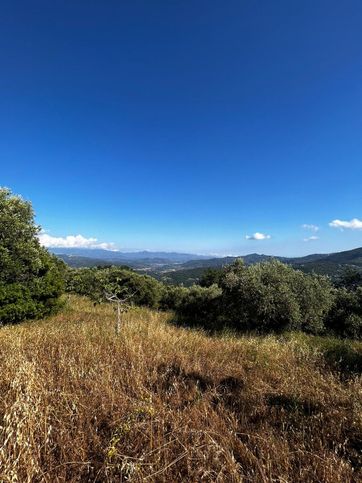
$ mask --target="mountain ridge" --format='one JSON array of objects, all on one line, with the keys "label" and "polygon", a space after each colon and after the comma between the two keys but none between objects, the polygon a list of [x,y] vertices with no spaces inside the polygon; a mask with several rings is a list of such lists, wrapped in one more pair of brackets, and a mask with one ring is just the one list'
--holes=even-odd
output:
[{"label": "mountain ridge", "polygon": [[[312,254],[301,257],[287,257],[273,256],[255,253],[242,256],[210,257],[191,254],[180,254],[176,252],[151,252],[147,251],[133,252],[110,252],[105,250],[89,249],[59,249],[51,251],[65,251],[69,253],[54,253],[70,266],[75,268],[113,265],[122,266],[127,266],[141,273],[146,273],[160,280],[170,283],[183,283],[187,285],[198,282],[205,271],[211,268],[220,268],[231,263],[238,258],[243,258],[245,265],[276,259],[291,265],[295,268],[309,273],[313,272],[334,277],[338,275],[344,267],[350,266],[362,271],[362,247],[354,249],[326,254]],[[85,254],[105,255],[105,258],[89,256]]]},{"label": "mountain ridge", "polygon": [[76,257],[76,256],[102,260],[105,261],[134,260],[134,261],[138,260],[153,259],[166,260],[180,263],[191,260],[195,260],[207,258],[211,258],[204,255],[192,254],[175,252],[151,251],[145,250],[130,252],[126,252],[107,250],[96,248],[65,248],[58,247],[54,248],[49,248],[49,250],[56,255],[66,255],[72,257]]}]

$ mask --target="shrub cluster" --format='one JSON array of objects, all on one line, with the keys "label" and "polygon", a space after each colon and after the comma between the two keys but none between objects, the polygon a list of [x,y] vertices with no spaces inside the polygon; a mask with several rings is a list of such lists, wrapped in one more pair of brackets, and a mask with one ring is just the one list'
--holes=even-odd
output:
[{"label": "shrub cluster", "polygon": [[167,307],[174,309],[182,322],[194,325],[200,325],[208,329],[220,330],[227,327],[240,331],[255,331],[263,333],[297,330],[314,334],[328,333],[333,335],[358,339],[362,338],[362,288],[356,282],[356,275],[349,271],[341,280],[348,285],[334,287],[327,277],[311,274],[306,274],[276,260],[247,266],[240,259],[233,264],[221,270],[209,270],[201,280],[199,286],[194,286],[189,289],[174,287],[168,291],[169,300]]},{"label": "shrub cluster", "polygon": [[2,188],[0,194],[0,323],[15,323],[27,318],[40,318],[53,312],[59,305],[59,297],[63,289],[63,276],[64,264],[55,257],[49,254],[39,243],[37,236],[39,229],[34,222],[34,215],[31,205],[20,198],[11,194],[10,190]]},{"label": "shrub cluster", "polygon": [[278,261],[264,262],[246,267],[240,259],[233,264],[218,271],[208,272],[201,284],[189,287],[165,285],[146,275],[142,275],[123,267],[68,269],[66,279],[66,286],[68,291],[82,295],[86,295],[97,301],[105,300],[105,293],[110,292],[121,297],[125,293],[133,293],[132,303],[153,308],[175,311],[178,321],[190,325],[197,325],[213,330],[220,330],[226,327],[245,332],[275,333],[292,330],[296,330],[314,334],[330,333],[337,336],[357,338],[362,338],[362,287],[352,290],[334,287],[327,277],[304,273]]},{"label": "shrub cluster", "polygon": [[335,335],[349,338],[362,339],[362,287],[358,287],[354,290],[348,290],[345,288],[336,289],[334,303],[326,320],[326,327],[328,331]]},{"label": "shrub cluster", "polygon": [[[213,284],[209,287],[199,291],[197,305],[203,309],[195,313],[200,317],[199,321],[203,326],[212,324],[213,328],[220,329],[226,326],[242,331],[279,332],[286,330],[302,330],[307,332],[316,333],[322,332],[324,328],[324,320],[331,308],[334,300],[333,288],[328,279],[315,275],[307,275],[293,268],[278,261],[265,262],[245,267],[241,259],[224,269],[221,274],[216,274],[218,278],[218,285]],[[193,309],[194,301],[189,297],[179,309],[179,315],[188,316]]]}]

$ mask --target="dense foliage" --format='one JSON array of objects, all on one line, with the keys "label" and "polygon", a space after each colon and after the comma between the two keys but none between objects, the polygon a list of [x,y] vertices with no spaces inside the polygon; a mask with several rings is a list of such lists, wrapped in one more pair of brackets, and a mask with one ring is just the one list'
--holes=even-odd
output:
[{"label": "dense foliage", "polygon": [[345,288],[348,290],[355,290],[359,287],[362,287],[362,274],[361,270],[353,267],[346,267],[335,279],[335,286],[339,288]]},{"label": "dense foliage", "polygon": [[351,338],[362,339],[362,286],[355,289],[357,290],[348,290],[345,288],[338,289],[335,293],[335,298],[333,306],[326,321],[327,330],[332,333],[339,336]]},{"label": "dense foliage", "polygon": [[275,333],[292,330],[296,330],[316,334],[331,333],[338,336],[357,338],[362,338],[362,288],[357,287],[352,290],[342,287],[334,287],[327,277],[311,274],[306,274],[276,260],[245,266],[241,260],[237,260],[231,265],[219,270],[209,270],[201,281],[202,285],[194,285],[189,287],[165,285],[148,276],[138,274],[130,269],[117,267],[73,269],[67,271],[67,290],[77,294],[90,296],[94,301],[104,300],[107,291],[120,296],[125,293],[133,293],[132,303],[162,310],[173,310],[177,316],[177,320],[188,325],[198,325],[215,331],[227,327],[243,332]]},{"label": "dense foliage", "polygon": [[146,306],[153,308],[158,307],[162,296],[163,285],[159,282],[151,277],[139,274],[127,268],[111,267],[101,268],[103,267],[93,268],[68,269],[66,276],[66,287],[69,292],[88,296],[96,302],[105,301],[108,293],[121,297],[126,293],[132,294],[132,301],[135,305]]},{"label": "dense foliage", "polygon": [[314,333],[320,332],[323,328],[323,318],[329,310],[333,301],[332,288],[327,279],[319,276],[309,276],[278,261],[264,262],[246,267],[241,262],[237,262],[226,269],[221,284],[223,291],[223,297],[221,303],[221,320],[238,328],[246,330],[258,330],[264,332],[290,330],[301,330]]},{"label": "dense foliage", "polygon": [[26,318],[33,318],[42,317],[54,311],[59,306],[59,296],[62,292],[63,286],[62,270],[63,272],[63,263],[40,246],[37,236],[39,229],[35,224],[33,211],[30,204],[19,197],[15,196],[7,189],[1,188],[0,194],[0,323],[12,323],[20,321]]},{"label": "dense foliage", "polygon": [[212,281],[218,280],[218,285],[214,284],[210,286],[199,290],[197,304],[191,295],[185,299],[178,312],[183,316],[189,316],[193,310],[198,317],[198,322],[204,325],[219,329],[226,326],[243,331],[278,332],[285,330],[302,330],[307,332],[316,333],[322,332],[324,328],[323,322],[333,303],[334,298],[332,285],[326,278],[314,275],[307,275],[288,266],[278,261],[263,262],[246,267],[240,259],[224,269],[221,273],[210,273],[208,278]]}]

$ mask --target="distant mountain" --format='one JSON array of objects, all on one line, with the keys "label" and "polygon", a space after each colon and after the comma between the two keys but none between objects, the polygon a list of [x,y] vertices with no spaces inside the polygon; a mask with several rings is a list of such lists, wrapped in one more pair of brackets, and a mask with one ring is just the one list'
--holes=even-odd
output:
[{"label": "distant mountain", "polygon": [[293,266],[305,272],[309,273],[313,272],[324,275],[328,275],[333,277],[339,274],[345,267],[350,266],[362,270],[362,247],[356,249],[319,256],[318,255],[314,255],[307,257],[291,259]]},{"label": "distant mountain", "polygon": [[159,278],[170,283],[190,285],[198,282],[207,269],[212,268],[219,268],[232,263],[238,258],[242,258],[247,266],[248,265],[273,259],[277,259],[285,263],[291,264],[294,268],[299,269],[307,273],[314,273],[336,277],[347,266],[352,266],[362,270],[362,247],[357,249],[329,254],[314,254],[302,257],[291,258],[283,257],[274,257],[265,255],[255,254],[238,257],[224,257],[205,260],[194,260],[186,262],[178,266],[177,270],[163,271],[161,275],[155,275]]},{"label": "distant mountain", "polygon": [[348,264],[362,267],[362,247],[355,249],[331,254],[324,257],[323,261],[343,264]]},{"label": "distant mountain", "polygon": [[74,255],[61,254],[57,254],[57,257],[64,261],[68,265],[73,268],[93,267],[114,265],[121,266],[129,266],[125,262],[120,260],[115,262],[111,262],[104,260],[100,259]]},{"label": "distant mountain", "polygon": [[179,268],[185,269],[200,268],[216,268],[224,266],[233,263],[237,258],[242,258],[245,264],[248,265],[277,258],[282,261],[289,260],[285,258],[281,257],[276,257],[265,255],[253,253],[248,255],[242,256],[232,256],[216,258],[207,259],[199,260],[193,260],[182,263]]},{"label": "distant mountain", "polygon": [[145,251],[129,252],[113,251],[100,249],[78,248],[51,248],[48,250],[57,255],[66,255],[72,257],[85,257],[91,259],[95,259],[109,262],[128,261],[153,260],[161,262],[183,263],[192,260],[201,260],[209,257],[200,255],[171,252],[159,252]]},{"label": "distant mountain", "polygon": [[307,273],[316,273],[335,277],[347,266],[352,266],[362,270],[362,247],[351,250],[329,254],[314,254],[302,257],[291,258],[283,257],[276,257],[254,253],[239,257],[230,257],[210,258],[206,256],[201,257],[197,255],[172,252],[151,252],[147,251],[135,252],[114,252],[105,250],[91,249],[52,249],[54,253],[72,267],[87,267],[111,265],[127,266],[141,273],[146,273],[158,279],[169,283],[190,285],[197,282],[208,268],[219,268],[231,264],[238,258],[242,258],[245,264],[250,265],[256,263],[273,259],[277,259]]},{"label": "distant mountain", "polygon": [[192,260],[184,263],[179,267],[187,269],[205,267],[221,267],[231,263],[238,258],[242,258],[247,265],[269,260],[276,259],[286,263],[302,265],[307,264],[333,264],[362,266],[362,247],[351,250],[328,254],[313,254],[302,257],[285,257],[264,255],[255,253],[243,256],[235,257],[225,257],[200,260]]},{"label": "distant mountain", "polygon": [[305,256],[302,257],[286,258],[287,260],[292,261],[296,261],[299,263],[307,263],[312,262],[319,261],[326,258],[330,256],[330,254],[313,254]]}]

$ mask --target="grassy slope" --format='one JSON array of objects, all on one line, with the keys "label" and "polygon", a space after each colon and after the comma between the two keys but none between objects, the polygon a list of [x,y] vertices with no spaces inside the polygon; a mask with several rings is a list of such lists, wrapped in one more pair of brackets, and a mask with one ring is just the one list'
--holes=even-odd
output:
[{"label": "grassy slope", "polygon": [[114,313],[109,306],[94,307],[83,299],[73,298],[64,312],[45,321],[0,329],[0,481],[163,481],[210,481],[304,482],[308,481],[339,482],[358,481],[362,474],[357,469],[361,463],[361,379],[346,372],[342,375],[332,371],[328,363],[336,350],[361,360],[362,346],[357,344],[336,349],[333,341],[292,335],[283,341],[273,338],[231,337],[212,338],[200,332],[176,328],[167,323],[168,315],[144,310],[137,310],[127,315],[121,335],[117,339],[113,332]]}]

